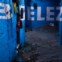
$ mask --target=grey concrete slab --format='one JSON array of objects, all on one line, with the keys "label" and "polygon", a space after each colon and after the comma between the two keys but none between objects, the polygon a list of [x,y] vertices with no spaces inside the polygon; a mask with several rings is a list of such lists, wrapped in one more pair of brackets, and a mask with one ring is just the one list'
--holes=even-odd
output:
[{"label": "grey concrete slab", "polygon": [[59,40],[58,42],[59,38],[59,35],[58,37],[57,32],[52,32],[44,31],[44,29],[39,28],[37,29],[32,30],[34,31],[30,31],[26,33],[26,39],[25,37],[26,41],[26,42],[31,43],[31,44],[36,46],[37,48],[37,50],[36,51],[40,53],[40,57],[39,55],[38,60],[37,62],[60,62],[61,61],[62,62],[62,46],[59,45]]}]

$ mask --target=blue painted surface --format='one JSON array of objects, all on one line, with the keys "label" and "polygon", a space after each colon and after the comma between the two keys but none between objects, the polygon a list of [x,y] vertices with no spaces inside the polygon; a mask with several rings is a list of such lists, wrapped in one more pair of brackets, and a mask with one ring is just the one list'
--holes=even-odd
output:
[{"label": "blue painted surface", "polygon": [[60,22],[59,23],[59,31],[60,39],[59,39],[61,46],[62,44],[62,21]]},{"label": "blue painted surface", "polygon": [[[36,2],[38,7],[42,7],[42,17],[45,17],[46,18],[46,8],[47,6],[51,7],[55,7],[60,5],[58,4],[59,2],[55,0],[44,0],[46,1],[38,0],[31,0],[33,1],[29,0],[31,1],[26,0],[26,4],[25,2],[26,6],[26,8],[32,6],[33,6],[34,2]],[[46,20],[45,18],[45,20],[41,21],[36,20],[37,16],[36,17],[37,13],[37,10],[36,9],[32,10],[35,12],[35,16],[34,14],[35,20],[33,21],[29,20],[28,21],[26,16],[26,24],[26,25],[30,27],[28,28],[34,28],[46,25],[47,24],[51,23],[51,22]],[[55,8],[54,13],[55,11],[55,16],[51,16],[55,18],[58,14],[58,10],[57,12]],[[26,11],[26,15],[28,14],[27,9]],[[55,20],[51,21],[54,23],[55,23]]]},{"label": "blue painted surface", "polygon": [[[15,12],[14,14],[14,10],[12,6],[12,0],[1,0],[3,1],[0,0],[0,3],[9,4],[11,8],[10,13],[12,13],[12,18],[10,19],[3,19],[5,20],[1,19],[0,20],[0,62],[11,62],[14,57],[15,55],[16,57],[16,49],[17,43],[16,45],[17,41],[17,40],[16,36],[17,37],[16,33],[16,29],[17,17]],[[23,46],[25,41],[25,20],[22,20],[22,24],[23,26],[21,30],[20,28],[20,40],[21,46]],[[24,6],[24,0],[20,2],[20,5]],[[2,14],[2,16],[6,15],[1,13],[0,12],[0,17]],[[0,7],[1,10],[3,7]]]},{"label": "blue painted surface", "polygon": [[23,27],[24,28],[20,29],[20,43],[23,48],[25,41],[25,21],[26,20],[22,21]]},{"label": "blue painted surface", "polygon": [[[13,17],[9,19],[0,19],[0,62],[11,62],[13,58],[16,54],[16,32],[15,34],[16,30],[16,24],[15,26],[16,21],[14,17],[13,19],[14,15],[12,5],[12,1],[10,0],[0,0],[0,3],[7,4],[9,4],[11,8],[10,12],[12,13]],[[6,14],[2,15],[4,16],[5,15],[6,17]],[[0,15],[1,16],[2,16],[1,12]],[[5,6],[4,5],[4,7],[5,7]],[[1,8],[0,7],[0,9],[1,9]],[[4,9],[3,8],[3,10],[4,10]]]},{"label": "blue painted surface", "polygon": [[[62,20],[60,21],[59,19],[59,31],[60,39],[59,39],[61,46],[62,44]],[[62,6],[62,0],[60,0],[60,6]],[[62,18],[62,15],[59,17]]]},{"label": "blue painted surface", "polygon": [[[22,47],[24,46],[25,38],[25,20],[21,20],[22,22],[22,28],[20,30],[20,43]],[[25,8],[25,0],[20,0],[19,6],[24,6]],[[25,9],[24,10],[25,12]]]}]

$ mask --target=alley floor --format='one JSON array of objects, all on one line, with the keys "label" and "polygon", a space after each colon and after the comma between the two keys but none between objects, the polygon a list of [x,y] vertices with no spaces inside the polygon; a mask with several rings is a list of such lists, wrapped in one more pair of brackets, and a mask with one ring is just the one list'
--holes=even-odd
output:
[{"label": "alley floor", "polygon": [[35,62],[62,62],[62,46],[60,44],[59,40],[59,36],[56,28],[49,26],[44,26],[46,27],[42,27],[34,29],[31,31],[26,32],[26,42],[30,43],[31,44],[36,46],[34,47],[38,49],[34,52],[38,52],[39,53],[38,60]]}]

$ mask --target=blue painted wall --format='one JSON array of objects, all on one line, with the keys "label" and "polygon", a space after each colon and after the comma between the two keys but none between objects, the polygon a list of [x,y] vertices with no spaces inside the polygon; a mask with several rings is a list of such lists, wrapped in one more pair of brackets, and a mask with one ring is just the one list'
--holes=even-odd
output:
[{"label": "blue painted wall", "polygon": [[[59,39],[61,46],[62,44],[62,20],[59,19],[59,33],[60,39]],[[62,8],[62,0],[60,0],[60,5]],[[59,14],[60,15],[59,18],[62,18],[62,13],[61,15]],[[61,10],[60,11],[61,13]]]},{"label": "blue painted wall", "polygon": [[[15,18],[11,17],[13,18],[7,19],[5,19],[1,18],[0,21],[0,62],[11,62],[13,58],[16,54],[16,23],[15,25],[16,21]],[[0,0],[0,4],[3,3],[4,4],[9,4],[11,8],[9,11],[14,17],[14,15],[12,5],[12,1],[10,0]],[[5,12],[4,14],[0,12],[0,16],[2,16],[2,17],[7,15],[8,11],[7,13]],[[1,9],[5,10],[3,8],[7,9],[5,6],[5,5],[2,7],[0,5],[0,10]]]},{"label": "blue painted wall", "polygon": [[[22,29],[20,29],[20,43],[23,48],[25,41],[25,20],[26,19],[22,20]],[[20,0],[19,6],[24,6],[24,9],[23,7],[25,13],[25,0]]]},{"label": "blue painted wall", "polygon": [[[33,6],[34,2],[37,2],[37,6],[42,7],[42,16],[45,17],[46,17],[46,8],[47,6],[52,7],[60,6],[59,5],[59,1],[53,0],[29,0],[31,1],[26,0],[26,4],[25,2],[26,6],[26,8],[32,6]],[[48,23],[46,19],[44,21],[40,21],[36,20],[37,16],[36,17],[37,12],[36,8],[34,11],[35,13],[34,17],[35,15],[35,20],[34,21],[28,20],[27,19],[27,15],[26,18],[26,25],[30,27],[28,28],[36,28],[42,26],[43,26],[50,23],[50,20]],[[56,9],[53,11],[55,12],[55,16],[51,16],[55,18],[58,14],[60,12],[56,11]],[[54,21],[56,20],[51,21],[54,23],[56,23],[58,23]],[[26,9],[26,16],[28,12],[27,11]],[[31,11],[31,10],[30,9],[30,11]]]},{"label": "blue painted wall", "polygon": [[[9,4],[11,8],[10,11],[9,11],[12,17],[13,18],[7,19],[0,19],[0,62],[12,62],[12,60],[16,55],[17,39],[16,26],[17,21],[17,17],[15,12],[14,11],[12,4],[12,0],[0,0],[0,3],[7,4]],[[23,25],[21,30],[20,28],[20,42],[21,46],[24,46],[25,38],[25,20],[22,20],[22,25]],[[24,6],[24,0],[20,0],[19,6]],[[4,4],[4,7],[1,7],[0,5],[0,9],[1,9],[5,10],[3,8],[7,9],[7,6],[6,8]],[[8,12],[4,14],[0,13],[0,16],[4,16],[5,15],[6,16]]]},{"label": "blue painted wall", "polygon": [[62,45],[62,22],[59,22],[59,36],[60,36],[59,40],[61,45]]}]

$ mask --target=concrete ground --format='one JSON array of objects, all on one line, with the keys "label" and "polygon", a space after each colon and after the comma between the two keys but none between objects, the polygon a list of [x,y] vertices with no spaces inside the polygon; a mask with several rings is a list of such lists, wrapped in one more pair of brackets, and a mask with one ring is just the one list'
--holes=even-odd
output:
[{"label": "concrete ground", "polygon": [[45,26],[47,27],[42,27],[34,29],[32,30],[34,31],[30,31],[26,32],[26,42],[31,43],[33,46],[34,44],[36,49],[37,48],[36,52],[37,52],[41,55],[38,56],[38,60],[35,62],[62,62],[62,46],[60,45],[58,32],[57,32],[56,28],[51,27],[49,26]]}]

